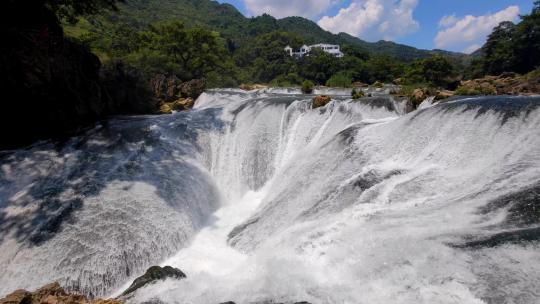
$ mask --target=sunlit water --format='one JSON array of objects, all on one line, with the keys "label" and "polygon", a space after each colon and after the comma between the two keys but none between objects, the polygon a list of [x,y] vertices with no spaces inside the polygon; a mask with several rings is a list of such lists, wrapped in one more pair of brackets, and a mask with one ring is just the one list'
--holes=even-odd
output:
[{"label": "sunlit water", "polygon": [[117,295],[152,264],[175,266],[187,274],[187,279],[162,281],[139,290],[129,301],[135,303],[158,300],[168,303],[247,303],[308,301],[314,303],[535,303],[540,300],[540,250],[538,242],[540,182],[540,97],[508,97],[474,98],[435,106],[428,100],[420,110],[405,115],[404,105],[385,95],[354,101],[338,94],[328,106],[313,110],[309,98],[288,89],[247,92],[217,90],[201,95],[193,111],[169,116],[115,119],[81,137],[56,145],[42,143],[28,149],[5,153],[0,160],[2,171],[0,195],[1,236],[0,253],[0,295],[18,288],[35,288],[56,280],[69,289],[93,295]]}]

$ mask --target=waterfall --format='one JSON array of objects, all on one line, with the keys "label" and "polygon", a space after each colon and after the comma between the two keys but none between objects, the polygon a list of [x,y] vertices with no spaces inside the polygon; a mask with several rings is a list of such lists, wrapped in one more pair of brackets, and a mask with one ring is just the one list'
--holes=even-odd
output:
[{"label": "waterfall", "polygon": [[485,97],[461,99],[427,106],[411,113],[383,91],[359,100],[351,100],[344,91],[328,91],[334,98],[326,107],[312,109],[310,97],[290,89],[269,89],[247,92],[231,90],[210,90],[198,99],[193,111],[166,116],[116,118],[64,143],[40,143],[26,149],[6,152],[0,157],[1,175],[0,184],[0,268],[0,295],[18,288],[35,288],[55,280],[72,290],[95,296],[115,294],[152,264],[172,265],[185,271],[188,278],[181,281],[168,280],[141,289],[131,301],[137,303],[157,298],[167,303],[218,303],[230,300],[240,303],[309,301],[315,303],[534,303],[540,300],[536,288],[540,282],[539,250],[540,154],[540,97]]}]

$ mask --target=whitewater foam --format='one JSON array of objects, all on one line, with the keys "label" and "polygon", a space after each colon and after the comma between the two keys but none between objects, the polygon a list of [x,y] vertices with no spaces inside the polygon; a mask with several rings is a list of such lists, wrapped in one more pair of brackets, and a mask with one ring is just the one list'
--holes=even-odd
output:
[{"label": "whitewater foam", "polygon": [[[188,276],[184,281],[169,280],[141,288],[130,301],[137,304],[154,298],[169,303],[219,303],[231,300],[240,303],[309,301],[315,303],[536,303],[540,298],[535,289],[540,280],[538,240],[503,242],[493,246],[483,240],[522,229],[535,229],[540,221],[507,222],[510,216],[518,218],[523,194],[534,204],[540,179],[540,99],[536,97],[507,97],[475,98],[431,105],[405,116],[404,106],[381,90],[380,96],[351,100],[348,96],[336,94],[327,106],[313,110],[310,97],[288,90],[243,92],[232,90],[215,90],[201,95],[192,112],[140,119],[121,119],[57,148],[43,145],[9,154],[1,159],[2,177],[0,194],[3,235],[0,247],[0,265],[9,271],[0,275],[0,295],[16,288],[33,288],[56,279],[66,287],[94,295],[111,294],[155,264],[180,267]],[[34,269],[40,270],[38,278],[27,275]],[[15,224],[29,218],[29,227]]]}]

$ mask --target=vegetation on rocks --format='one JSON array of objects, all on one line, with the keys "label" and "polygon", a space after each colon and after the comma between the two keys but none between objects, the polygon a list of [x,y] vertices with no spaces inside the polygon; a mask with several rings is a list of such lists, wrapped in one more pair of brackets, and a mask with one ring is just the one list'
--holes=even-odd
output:
[{"label": "vegetation on rocks", "polygon": [[353,99],[359,99],[365,96],[364,92],[361,90],[356,90],[354,87],[351,93],[352,100]]}]

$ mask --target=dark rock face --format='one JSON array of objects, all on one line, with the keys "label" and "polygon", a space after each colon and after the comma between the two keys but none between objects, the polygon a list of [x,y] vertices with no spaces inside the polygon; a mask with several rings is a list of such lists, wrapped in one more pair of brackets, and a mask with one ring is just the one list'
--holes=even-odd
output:
[{"label": "dark rock face", "polygon": [[197,99],[203,92],[205,88],[206,84],[206,83],[205,79],[194,79],[187,82],[182,83],[179,87],[180,92],[182,97]]},{"label": "dark rock face", "polygon": [[190,98],[195,99],[203,93],[207,82],[203,79],[194,79],[183,83],[179,78],[174,75],[156,74],[151,78],[150,83],[154,96],[163,103],[176,101],[180,98]]},{"label": "dark rock face", "polygon": [[125,296],[131,294],[138,289],[144,286],[155,282],[160,280],[164,280],[168,278],[177,279],[179,280],[187,277],[181,270],[168,266],[163,267],[156,266],[152,266],[147,270],[145,274],[138,278],[134,280],[132,284],[127,290],[123,292],[122,296]]},{"label": "dark rock face", "polygon": [[176,100],[179,96],[179,90],[178,88],[182,81],[175,76],[169,76],[162,74],[156,74],[151,78],[150,83],[154,96],[163,102],[171,102]]},{"label": "dark rock face", "polygon": [[0,116],[0,150],[13,148],[31,143],[37,139],[59,138],[70,136],[112,114],[127,114],[145,112],[158,107],[152,104],[150,88],[147,83],[141,86],[137,76],[116,65],[100,76],[101,66],[100,60],[85,47],[64,37],[63,31],[56,16],[42,2],[22,1],[6,1],[0,13],[1,21],[0,34],[5,42],[0,46],[0,90],[2,97]]}]

